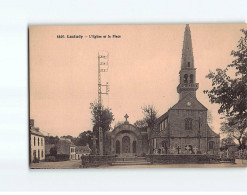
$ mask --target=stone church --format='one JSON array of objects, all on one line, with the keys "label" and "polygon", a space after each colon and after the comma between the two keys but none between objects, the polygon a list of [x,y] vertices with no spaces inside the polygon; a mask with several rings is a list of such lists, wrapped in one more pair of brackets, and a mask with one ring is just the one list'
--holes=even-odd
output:
[{"label": "stone church", "polygon": [[220,140],[220,136],[213,131],[209,126],[207,122],[207,108],[199,102],[196,96],[196,92],[199,87],[199,83],[196,83],[196,69],[194,63],[191,34],[189,25],[186,25],[184,36],[181,65],[181,69],[179,73],[180,82],[177,87],[177,91],[179,95],[179,99],[177,103],[165,113],[156,120],[155,128],[151,130],[149,129],[140,129],[130,124],[127,120],[127,114],[125,123],[117,127],[112,131],[107,134],[108,143],[106,152],[109,154],[129,156],[147,154],[216,154],[219,150]]}]

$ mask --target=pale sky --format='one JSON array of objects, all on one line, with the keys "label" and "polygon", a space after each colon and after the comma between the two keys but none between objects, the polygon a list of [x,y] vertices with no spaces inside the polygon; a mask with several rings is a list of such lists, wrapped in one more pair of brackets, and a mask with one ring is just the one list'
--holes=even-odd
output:
[{"label": "pale sky", "polygon": [[[179,83],[179,72],[181,65],[182,48],[185,25],[141,25],[63,26],[32,26],[29,31],[30,55],[30,115],[35,121],[35,125],[41,130],[57,136],[67,135],[78,136],[81,132],[92,129],[90,103],[97,100],[97,87],[98,51],[104,50],[109,52],[109,73],[102,73],[102,82],[109,82],[110,88],[109,96],[103,96],[103,104],[112,108],[115,118],[112,126],[119,121],[124,121],[124,114],[129,114],[129,122],[133,123],[143,117],[141,107],[148,104],[153,104],[158,111],[159,116],[163,114],[178,101],[178,94],[175,89]],[[211,81],[205,78],[209,71],[225,67],[234,60],[230,55],[231,51],[236,48],[238,41],[242,35],[240,28],[247,28],[246,24],[190,24],[194,57],[194,64],[196,69],[196,82],[200,84],[197,93],[197,99],[212,112],[214,130],[219,134],[220,117],[217,111],[219,106],[210,104],[208,97],[202,91],[211,88]],[[58,39],[56,35],[69,35],[120,35],[121,38],[94,39],[90,38],[74,39]]]}]

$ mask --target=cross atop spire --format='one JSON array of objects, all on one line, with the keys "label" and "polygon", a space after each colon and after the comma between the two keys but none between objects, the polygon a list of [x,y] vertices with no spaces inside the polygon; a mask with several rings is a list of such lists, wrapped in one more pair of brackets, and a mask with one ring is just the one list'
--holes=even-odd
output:
[{"label": "cross atop spire", "polygon": [[186,26],[184,34],[183,48],[182,52],[181,69],[194,68],[194,61],[193,50],[192,46],[191,33],[190,29],[189,24],[186,24]]}]

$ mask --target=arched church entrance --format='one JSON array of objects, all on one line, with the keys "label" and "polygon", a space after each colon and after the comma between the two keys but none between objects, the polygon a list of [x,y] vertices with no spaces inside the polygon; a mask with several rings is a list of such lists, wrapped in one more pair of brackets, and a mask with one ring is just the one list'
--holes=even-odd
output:
[{"label": "arched church entrance", "polygon": [[122,153],[130,153],[130,140],[129,136],[124,136],[122,139]]},{"label": "arched church entrance", "polygon": [[136,141],[134,139],[133,144],[132,148],[133,146],[133,152],[135,155],[136,151]]}]

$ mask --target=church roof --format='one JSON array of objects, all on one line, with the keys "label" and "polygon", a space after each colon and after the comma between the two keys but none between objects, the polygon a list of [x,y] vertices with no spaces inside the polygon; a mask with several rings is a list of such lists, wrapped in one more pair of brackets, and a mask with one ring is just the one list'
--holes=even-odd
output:
[{"label": "church roof", "polygon": [[158,124],[164,120],[168,115],[168,110],[167,112],[160,116],[160,117],[154,122]]},{"label": "church roof", "polygon": [[189,24],[186,24],[185,33],[184,31],[184,36],[183,47],[182,54],[181,69],[187,68],[187,63],[190,62],[190,67],[193,68],[194,68],[194,60],[192,44],[191,33],[190,29]]},{"label": "church roof", "polygon": [[203,104],[198,101],[196,97],[190,94],[187,95],[176,103],[172,108],[169,108],[175,110],[179,109],[180,111],[180,109],[191,110],[207,110],[207,109]]}]

